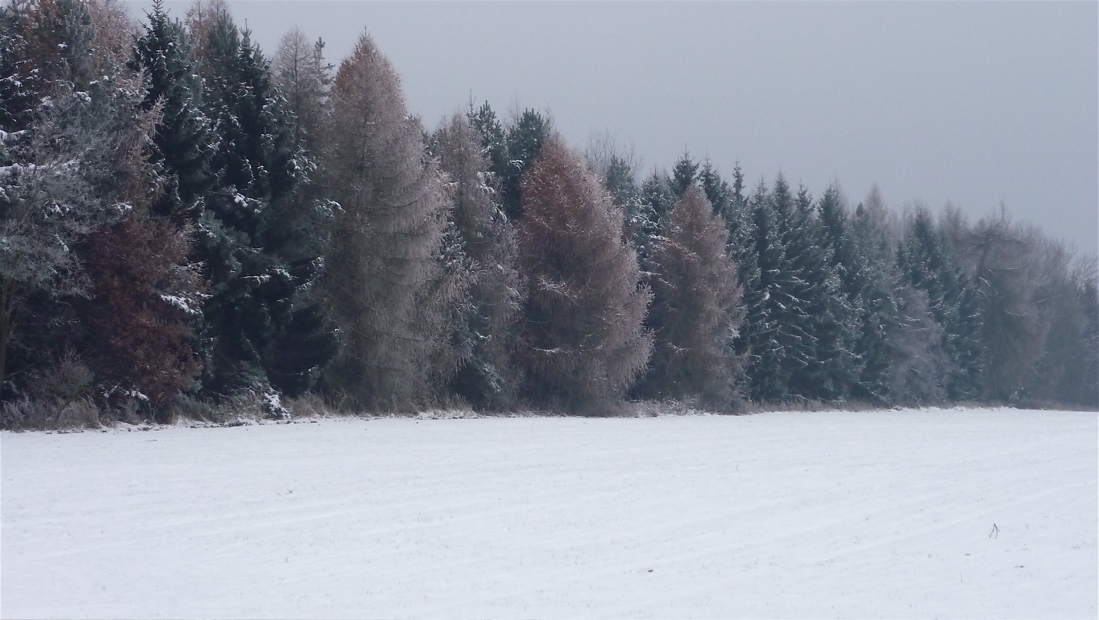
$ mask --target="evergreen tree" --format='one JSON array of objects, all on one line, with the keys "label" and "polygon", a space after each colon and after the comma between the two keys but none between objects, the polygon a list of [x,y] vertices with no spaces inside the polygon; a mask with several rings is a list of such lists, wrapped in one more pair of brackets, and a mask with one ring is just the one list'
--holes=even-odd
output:
[{"label": "evergreen tree", "polygon": [[948,399],[957,400],[974,398],[978,395],[981,364],[981,353],[977,336],[980,326],[974,293],[941,231],[936,228],[929,212],[924,208],[918,208],[907,224],[905,235],[898,249],[897,263],[905,282],[926,294],[928,298],[929,309],[936,322],[943,328],[943,348],[949,360],[945,389]]},{"label": "evergreen tree", "polygon": [[334,352],[334,343],[325,328],[319,306],[311,297],[311,290],[318,277],[323,239],[319,238],[323,215],[317,203],[302,194],[312,165],[294,138],[291,118],[277,89],[272,84],[269,65],[246,31],[242,36],[227,12],[222,11],[208,18],[202,66],[208,83],[205,110],[221,140],[210,164],[215,183],[205,198],[205,212],[200,220],[197,252],[211,286],[201,320],[204,361],[203,388],[212,395],[225,396],[244,389],[267,395],[273,413],[283,413],[271,397],[274,388],[286,395],[298,395],[312,387],[321,367]]},{"label": "evergreen tree", "polygon": [[[723,214],[729,234],[730,253],[737,268],[737,279],[742,289],[742,304],[744,308],[745,319],[733,343],[736,354],[743,359],[745,368],[751,368],[751,356],[750,343],[761,341],[758,331],[766,325],[764,305],[765,293],[762,286],[753,209],[742,195],[743,177],[738,166],[734,171],[736,185],[730,196],[730,209]],[[739,374],[738,392],[756,398],[752,386],[752,376],[747,371]],[[756,196],[764,196],[767,188],[761,184]]]},{"label": "evergreen tree", "polygon": [[712,206],[714,212],[727,220],[731,217],[731,212],[737,199],[728,183],[722,179],[720,173],[707,158],[703,163],[697,176],[699,185]]},{"label": "evergreen tree", "polygon": [[696,398],[705,404],[723,411],[732,409],[736,397],[734,386],[740,360],[733,352],[732,341],[738,332],[743,316],[735,265],[726,250],[728,234],[722,219],[714,213],[709,202],[697,187],[690,187],[670,213],[668,232],[654,247],[654,273],[649,280],[655,297],[647,322],[651,326],[655,341],[650,367],[643,380],[642,392],[650,396],[677,398]]},{"label": "evergreen tree", "polygon": [[605,172],[605,184],[615,204],[627,210],[636,209],[636,204],[639,198],[640,189],[636,181],[632,167],[624,158],[613,154]]},{"label": "evergreen tree", "polygon": [[601,412],[619,400],[645,366],[651,352],[652,336],[642,327],[651,293],[638,284],[640,277],[635,250],[622,240],[623,214],[576,154],[555,137],[544,145],[538,160],[523,181],[523,216],[519,223],[521,264],[530,284],[526,307],[525,347],[520,350],[526,371],[526,393],[533,402],[581,412]]},{"label": "evergreen tree", "polygon": [[492,174],[497,185],[498,201],[504,200],[502,195],[504,183],[511,173],[511,167],[509,161],[507,138],[507,133],[489,103],[485,102],[474,111],[472,100],[467,115],[471,125],[477,131],[481,138],[482,153],[488,158],[489,165],[488,169]]},{"label": "evergreen tree", "polygon": [[812,201],[804,189],[795,198],[780,173],[770,193],[762,183],[751,201],[749,226],[733,217],[735,228],[750,231],[752,248],[745,258],[755,258],[756,268],[745,272],[747,323],[739,348],[750,355],[749,377],[752,397],[757,400],[778,401],[790,399],[839,399],[845,397],[853,380],[855,360],[851,350],[854,329],[850,310],[843,297],[819,223],[813,216]]},{"label": "evergreen tree", "polygon": [[[894,319],[888,274],[874,268],[850,223],[838,189],[834,184],[828,188],[816,205],[824,243],[830,256],[830,267],[839,278],[839,291],[850,313],[847,337],[852,363],[847,370],[850,374],[848,383],[854,396],[879,403],[888,401],[888,369],[885,325]],[[866,229],[867,241],[877,232]],[[881,257],[888,263],[887,255]]]},{"label": "evergreen tree", "polygon": [[747,252],[754,261],[754,268],[742,282],[745,289],[744,298],[746,314],[745,326],[738,347],[747,357],[747,377],[750,398],[756,402],[780,401],[788,397],[788,380],[782,369],[784,351],[780,343],[779,333],[781,329],[776,302],[781,296],[781,281],[785,252],[780,242],[781,238],[772,199],[766,185],[761,181],[750,200],[748,225],[742,228],[752,249]]},{"label": "evergreen tree", "polygon": [[[50,57],[26,84],[40,89],[37,108],[6,117],[12,124],[29,117],[27,128],[3,135],[4,155],[0,209],[5,250],[0,256],[3,308],[0,365],[25,379],[76,350],[94,369],[89,374],[99,396],[123,393],[158,406],[189,384],[197,368],[190,347],[187,312],[180,307],[195,305],[201,290],[197,275],[187,264],[187,232],[151,219],[147,209],[159,188],[160,178],[145,149],[159,121],[159,109],[138,111],[144,93],[138,76],[119,67],[120,50],[109,46],[115,37],[101,30],[117,26],[117,16],[109,7],[68,0],[30,5],[20,19],[5,21],[21,28],[8,37],[28,44],[11,50],[15,68],[36,49]],[[12,384],[4,396],[11,396],[20,389]],[[11,345],[16,355],[4,360]]]},{"label": "evergreen tree", "polygon": [[154,136],[154,162],[162,166],[167,182],[153,209],[154,216],[172,216],[177,222],[197,221],[203,210],[202,198],[215,181],[209,165],[217,147],[217,138],[210,121],[201,111],[203,83],[190,56],[191,44],[182,25],[176,20],[170,20],[161,0],[155,0],[143,34],[136,42],[130,68],[143,71],[146,79],[146,91],[142,110],[160,109],[161,121]]},{"label": "evergreen tree", "polygon": [[653,245],[657,242],[667,221],[668,216],[677,199],[671,191],[668,177],[664,174],[654,171],[641,186],[636,208],[631,212],[627,212],[627,230],[632,231],[632,240],[637,249],[642,270],[648,270]]},{"label": "evergreen tree", "polygon": [[853,352],[858,356],[861,371],[853,390],[855,397],[878,403],[892,402],[894,397],[890,381],[892,361],[889,343],[889,334],[897,329],[900,320],[894,291],[898,278],[891,259],[892,253],[888,239],[875,222],[868,209],[861,204],[857,207],[852,221],[847,220],[847,214],[831,191],[826,193],[819,206],[822,221],[834,252],[834,262],[840,275],[842,288],[848,302],[857,314],[859,329]]},{"label": "evergreen tree", "polygon": [[670,184],[669,188],[676,200],[682,197],[685,193],[695,182],[698,177],[699,171],[699,164],[692,159],[689,153],[685,151],[677,161],[673,168]]},{"label": "evergreen tree", "polygon": [[798,311],[789,314],[793,318],[806,320],[801,332],[809,337],[810,347],[806,366],[792,369],[792,386],[794,393],[808,398],[834,400],[845,398],[859,373],[857,361],[851,351],[855,327],[851,310],[840,289],[840,282],[830,262],[831,257],[818,222],[814,216],[812,201],[806,189],[802,188],[794,200],[794,209],[790,217],[784,218],[786,255],[789,260],[787,271],[794,274],[790,299],[797,300]]},{"label": "evergreen tree", "polygon": [[412,407],[431,394],[429,357],[448,333],[423,332],[420,327],[433,322],[422,314],[432,310],[420,303],[440,267],[437,261],[446,228],[446,197],[441,175],[425,155],[422,129],[418,120],[409,116],[395,70],[365,32],[348,58],[341,65],[334,81],[332,122],[341,129],[333,133],[324,161],[333,198],[341,205],[326,263],[324,286],[327,305],[342,337],[340,350],[325,376],[325,386],[330,395],[350,405],[376,410]]},{"label": "evergreen tree", "polygon": [[482,146],[482,138],[466,116],[455,114],[432,135],[431,150],[438,159],[441,170],[448,175],[451,212],[458,248],[451,253],[451,261],[464,261],[462,270],[467,280],[467,287],[458,308],[457,327],[450,343],[461,359],[457,372],[451,382],[451,389],[477,408],[499,409],[515,404],[517,379],[512,358],[516,342],[514,327],[519,319],[520,289],[519,273],[516,268],[517,248],[514,228],[495,201],[494,177],[489,170],[489,161]]},{"label": "evergreen tree", "polygon": [[518,220],[522,213],[521,183],[524,173],[531,167],[538,156],[544,144],[551,134],[552,128],[550,121],[535,110],[526,109],[506,131],[506,142],[508,162],[501,175],[502,203],[505,212],[511,220]]}]

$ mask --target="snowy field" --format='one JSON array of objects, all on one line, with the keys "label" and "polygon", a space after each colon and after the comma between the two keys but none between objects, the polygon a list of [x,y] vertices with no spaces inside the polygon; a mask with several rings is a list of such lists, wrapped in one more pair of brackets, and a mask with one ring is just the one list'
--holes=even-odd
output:
[{"label": "snowy field", "polygon": [[924,410],[883,412],[772,413],[741,417],[696,416],[625,419],[534,418],[324,420],[300,424],[46,434],[1,434],[2,524],[0,615],[7,617],[249,617],[518,618],[640,617],[867,618],[1095,618],[1097,614],[1099,499],[1097,414],[1003,410]]}]

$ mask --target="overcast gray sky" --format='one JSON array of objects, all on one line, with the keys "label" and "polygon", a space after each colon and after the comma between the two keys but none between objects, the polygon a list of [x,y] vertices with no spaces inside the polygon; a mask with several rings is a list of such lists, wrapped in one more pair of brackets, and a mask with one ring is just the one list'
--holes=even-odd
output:
[{"label": "overcast gray sky", "polygon": [[[685,149],[698,158],[707,156],[727,175],[739,160],[752,186],[762,176],[770,182],[780,170],[795,187],[800,181],[817,196],[836,179],[854,204],[876,183],[895,211],[919,200],[938,212],[949,200],[977,220],[1005,203],[1018,221],[1028,221],[1092,254],[1099,250],[1099,2],[866,3],[614,2],[334,2],[330,1],[230,2],[237,23],[247,24],[270,57],[283,33],[297,24],[311,38],[323,37],[330,62],[337,65],[366,28],[400,72],[409,106],[429,127],[473,98],[489,101],[502,116],[517,104],[550,112],[557,127],[575,147],[584,148],[593,134],[607,132],[634,149],[643,161],[643,172],[670,167]],[[171,2],[172,14],[183,18],[188,2]]]}]

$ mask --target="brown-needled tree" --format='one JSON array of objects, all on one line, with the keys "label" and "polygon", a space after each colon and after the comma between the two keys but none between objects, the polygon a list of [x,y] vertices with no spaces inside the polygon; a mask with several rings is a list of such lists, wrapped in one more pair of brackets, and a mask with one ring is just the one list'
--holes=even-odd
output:
[{"label": "brown-needled tree", "polygon": [[429,362],[446,334],[424,327],[441,325],[426,313],[438,311],[438,303],[424,303],[430,288],[437,288],[440,267],[438,258],[446,225],[446,198],[441,175],[425,152],[421,122],[408,114],[397,72],[365,32],[348,58],[340,66],[334,85],[331,139],[323,159],[332,198],[341,205],[326,261],[325,294],[329,310],[341,337],[340,349],[324,380],[330,395],[342,400],[346,406],[378,410],[416,407],[431,391],[429,383],[433,371]]},{"label": "brown-needled tree", "polygon": [[623,214],[582,159],[555,136],[546,142],[538,159],[521,181],[523,214],[519,222],[521,265],[529,280],[524,348],[520,352],[526,371],[527,394],[535,403],[591,415],[610,411],[646,365],[652,348],[652,336],[643,325],[651,291],[639,283],[640,275],[635,248],[623,239]]},{"label": "brown-needled tree", "polygon": [[697,399],[704,405],[724,411],[733,408],[736,396],[733,384],[742,362],[732,349],[732,342],[742,324],[744,315],[734,261],[727,252],[728,231],[720,215],[715,214],[708,199],[696,186],[690,185],[670,213],[667,229],[654,246],[652,259],[654,271],[648,279],[655,297],[648,321],[654,332],[655,346],[642,391],[648,396],[681,399]]}]

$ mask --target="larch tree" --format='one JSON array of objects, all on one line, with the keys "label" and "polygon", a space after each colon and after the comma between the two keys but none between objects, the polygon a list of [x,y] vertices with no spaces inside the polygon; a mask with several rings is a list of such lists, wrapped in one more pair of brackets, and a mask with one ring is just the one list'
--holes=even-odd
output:
[{"label": "larch tree", "polygon": [[734,353],[732,343],[738,332],[744,316],[735,265],[727,250],[728,233],[721,217],[713,213],[712,206],[698,187],[690,186],[670,213],[668,229],[655,246],[653,254],[653,272],[648,280],[655,298],[647,321],[652,328],[655,344],[648,371],[643,380],[643,392],[650,397],[693,399],[722,411],[731,410],[736,404],[735,383],[741,359]]},{"label": "larch tree", "polygon": [[640,276],[635,249],[623,239],[623,215],[580,156],[574,153],[556,136],[545,143],[538,158],[522,181],[523,215],[519,223],[521,266],[529,280],[524,341],[521,357],[526,371],[526,392],[535,403],[583,413],[600,413],[617,403],[645,367],[651,352],[652,336],[643,326],[651,291],[639,283]]},{"label": "larch tree", "polygon": [[421,122],[408,114],[397,73],[366,32],[337,72],[333,92],[333,133],[323,157],[332,198],[341,205],[328,254],[323,285],[329,311],[341,337],[339,353],[325,375],[325,388],[332,397],[347,405],[376,410],[417,406],[430,394],[429,358],[448,333],[423,332],[421,326],[435,323],[422,314],[433,309],[420,303],[440,268],[438,258],[446,226],[446,195],[442,176],[425,152]]},{"label": "larch tree", "polygon": [[311,44],[301,29],[295,27],[286,33],[281,39],[273,61],[274,78],[286,99],[289,110],[293,115],[294,134],[297,141],[310,153],[320,152],[323,138],[321,133],[325,125],[332,79],[331,75],[332,65],[326,62],[324,56],[324,41],[319,39]]}]

